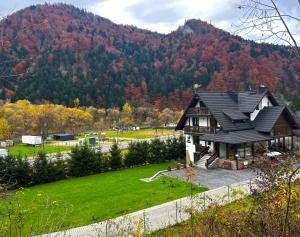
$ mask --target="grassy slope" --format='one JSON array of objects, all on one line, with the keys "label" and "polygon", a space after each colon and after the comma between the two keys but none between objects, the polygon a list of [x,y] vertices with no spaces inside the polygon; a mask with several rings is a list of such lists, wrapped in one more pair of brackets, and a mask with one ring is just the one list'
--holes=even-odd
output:
[{"label": "grassy slope", "polygon": [[[165,177],[150,183],[145,183],[139,179],[149,177],[158,171],[164,169],[171,164],[174,168],[175,164],[167,163],[140,167],[90,176],[61,181],[25,189],[19,200],[22,209],[32,210],[26,214],[26,229],[32,224],[38,227],[40,222],[45,224],[50,212],[51,214],[51,221],[59,223],[62,216],[66,213],[65,206],[68,212],[63,224],[60,228],[63,229],[89,224],[122,215],[189,195],[190,185],[183,181],[177,179]],[[38,232],[52,231],[56,230],[45,226],[39,228]],[[195,187],[196,192],[201,192],[207,188]],[[0,204],[0,211],[6,204],[3,200]],[[45,209],[45,200],[52,205]],[[170,183],[175,184],[172,188]]]},{"label": "grassy slope", "polygon": [[42,151],[46,153],[53,153],[66,151],[71,150],[71,147],[65,146],[57,146],[47,145],[35,147],[31,146],[23,145],[24,144],[19,144],[9,148],[9,154],[14,156],[18,156],[19,155],[23,157],[27,156],[28,157],[36,155],[37,153]]}]

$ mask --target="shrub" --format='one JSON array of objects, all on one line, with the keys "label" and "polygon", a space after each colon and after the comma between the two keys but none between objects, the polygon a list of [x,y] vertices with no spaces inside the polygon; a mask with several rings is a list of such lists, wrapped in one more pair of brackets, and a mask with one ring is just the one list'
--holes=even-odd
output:
[{"label": "shrub", "polygon": [[15,176],[18,186],[19,187],[23,187],[30,186],[32,181],[32,169],[27,159],[22,158],[18,157],[16,160]]},{"label": "shrub", "polygon": [[122,167],[122,160],[121,149],[120,151],[119,147],[117,143],[114,143],[111,148],[110,151],[110,156],[109,154],[110,162],[110,166],[112,170],[114,170],[118,169]]},{"label": "shrub", "polygon": [[82,147],[75,147],[71,152],[71,157],[69,161],[69,172],[70,176],[77,177],[93,174],[99,171],[99,162],[98,155],[92,150],[87,146],[86,145]]},{"label": "shrub", "polygon": [[42,153],[39,153],[35,160],[32,169],[33,167],[33,183],[36,184],[41,184],[51,182],[52,173],[52,169],[51,165],[48,160],[46,156],[46,154],[41,152]]},{"label": "shrub", "polygon": [[152,141],[149,145],[149,146],[148,153],[149,151],[148,159],[149,163],[160,163],[165,161],[166,157],[166,144],[158,139],[154,139],[156,140],[152,140]]},{"label": "shrub", "polygon": [[125,164],[127,167],[131,167],[137,165],[145,164],[148,159],[148,143],[146,142],[132,142],[134,143],[130,143],[128,148],[128,152],[125,157]]},{"label": "shrub", "polygon": [[53,162],[51,162],[51,180],[54,181],[62,180],[67,178],[66,169],[66,165],[64,161],[59,157],[57,157],[57,160]]},{"label": "shrub", "polygon": [[11,156],[6,156],[8,157],[1,158],[0,161],[0,180],[1,184],[10,189],[14,188],[21,187],[29,186],[31,182],[31,168],[27,160],[19,158],[15,158]]}]

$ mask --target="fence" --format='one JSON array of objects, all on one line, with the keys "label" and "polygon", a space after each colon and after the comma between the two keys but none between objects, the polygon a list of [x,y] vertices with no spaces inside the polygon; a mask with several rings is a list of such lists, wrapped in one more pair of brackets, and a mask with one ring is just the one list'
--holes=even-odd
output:
[{"label": "fence", "polygon": [[208,207],[211,204],[216,202],[222,205],[229,203],[237,199],[242,198],[250,194],[250,188],[255,185],[249,180],[247,181],[241,182],[211,190],[188,197],[183,198],[146,209],[132,213],[128,215],[105,221],[98,223],[71,229],[64,231],[41,235],[41,237],[89,237],[87,236],[112,237],[133,236],[137,229],[139,229],[143,232],[152,232],[181,222],[189,219],[191,215],[188,210],[191,208],[201,211]]}]

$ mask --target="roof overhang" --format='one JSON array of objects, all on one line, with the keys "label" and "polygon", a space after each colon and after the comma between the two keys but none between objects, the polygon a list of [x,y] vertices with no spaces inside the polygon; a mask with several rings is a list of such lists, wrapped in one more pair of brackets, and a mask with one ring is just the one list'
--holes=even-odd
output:
[{"label": "roof overhang", "polygon": [[214,134],[206,134],[200,137],[200,140],[207,141],[224,143],[231,144],[256,143],[254,142],[264,141],[268,141],[274,139],[271,136],[260,133],[253,129],[249,129],[251,130],[246,130],[227,132],[222,132]]}]

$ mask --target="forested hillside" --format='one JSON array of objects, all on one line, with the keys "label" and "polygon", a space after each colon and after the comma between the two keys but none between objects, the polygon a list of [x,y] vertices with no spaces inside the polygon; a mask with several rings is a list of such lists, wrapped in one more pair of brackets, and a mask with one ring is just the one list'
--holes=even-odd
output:
[{"label": "forested hillside", "polygon": [[287,93],[300,91],[300,63],[295,60],[291,50],[286,47],[263,44],[257,44],[231,35],[200,20],[189,20],[176,31],[166,35],[143,30],[132,26],[118,25],[108,20],[69,5],[60,4],[58,5],[43,5],[33,6],[17,12],[9,16],[0,22],[0,99],[10,99],[14,101],[21,99],[27,99],[35,103],[47,101],[72,106],[75,98],[80,98],[80,105],[92,105],[98,107],[107,107],[121,106],[127,102],[134,106],[144,106],[152,104],[159,109],[167,107],[179,109],[183,108],[190,97],[193,84],[197,83],[210,90],[233,90],[253,88],[263,83],[272,90]]}]

